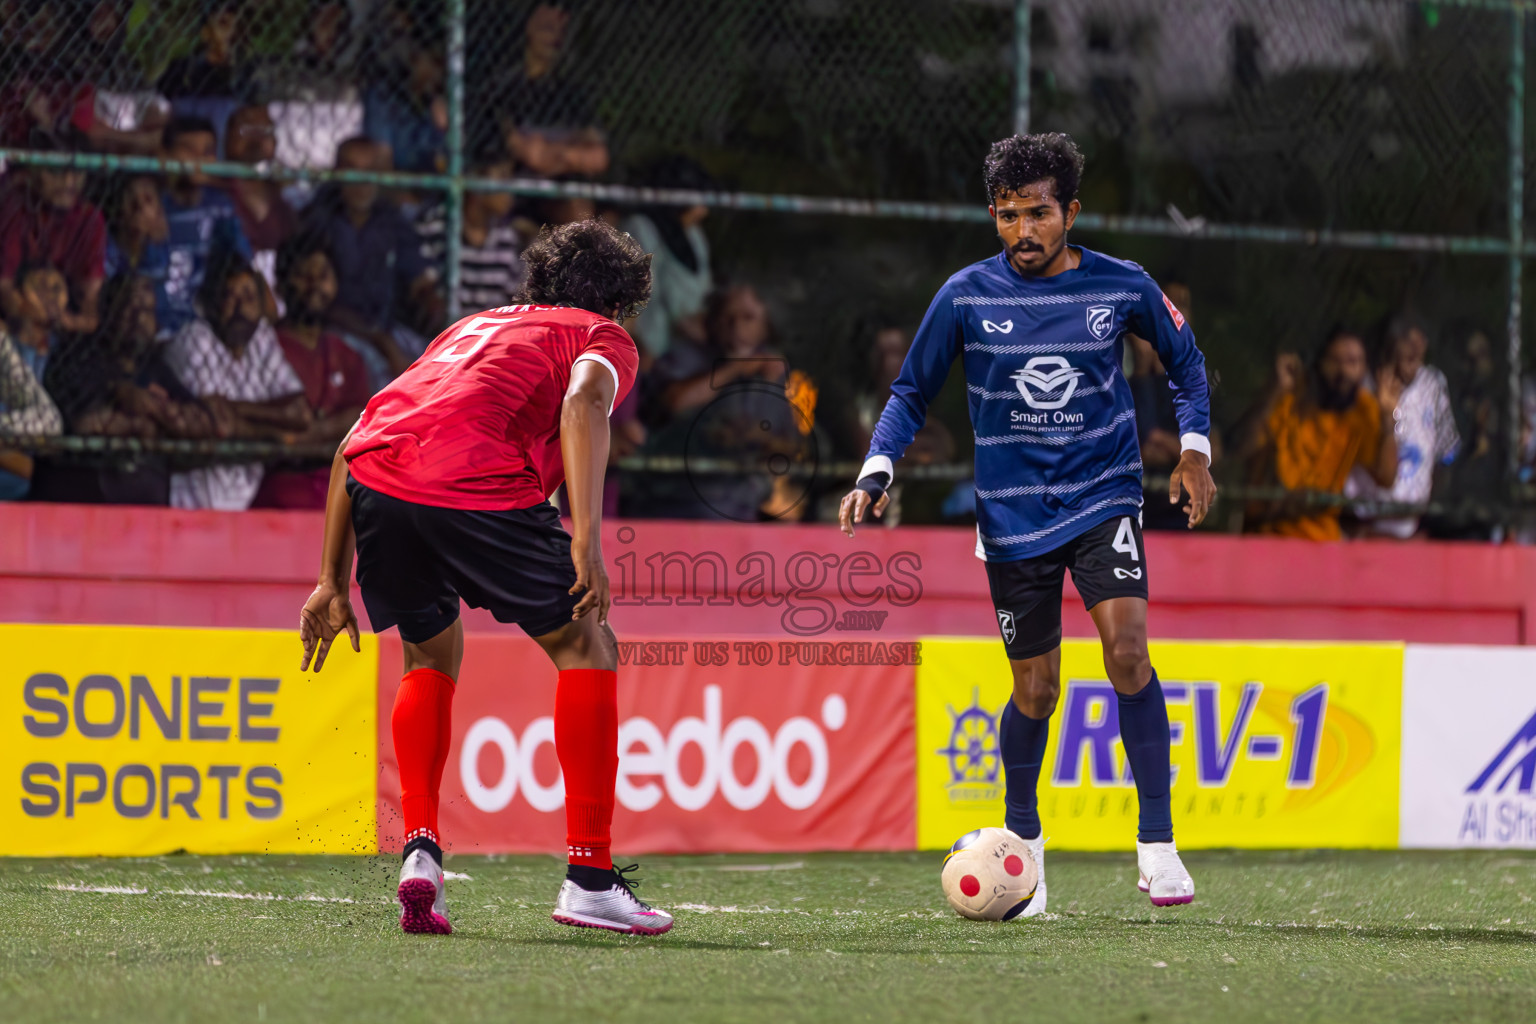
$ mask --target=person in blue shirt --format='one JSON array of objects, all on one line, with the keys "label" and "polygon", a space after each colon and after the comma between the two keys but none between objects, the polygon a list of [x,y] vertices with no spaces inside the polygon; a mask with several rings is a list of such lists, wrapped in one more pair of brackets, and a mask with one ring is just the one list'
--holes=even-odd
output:
[{"label": "person in blue shirt", "polygon": [[[198,316],[196,301],[211,259],[234,253],[249,262],[253,255],[232,198],[199,171],[174,175],[161,199],[168,228],[167,250],[168,262],[164,283],[165,305],[160,317],[160,330],[171,336]],[[176,117],[165,127],[163,137],[164,159],[198,163],[217,160],[217,143],[213,123],[202,117]]]},{"label": "person in blue shirt", "polygon": [[1171,475],[1170,504],[1186,494],[1189,527],[1202,522],[1217,491],[1209,471],[1209,392],[1203,360],[1186,320],[1140,267],[1066,242],[1081,205],[1076,197],[1084,161],[1069,135],[1049,133],[1009,137],[994,144],[985,163],[985,185],[1002,252],[954,274],[934,297],[878,423],[859,480],[840,506],[840,526],[850,538],[868,510],[883,514],[896,461],[907,450],[956,358],[962,359],[976,444],[977,556],[984,559],[1000,631],[1012,667],[1014,695],[1001,716],[1000,745],[1006,780],[1006,826],[1025,840],[1039,869],[1039,886],[1021,915],[1034,916],[1046,908],[1042,832],[1035,796],[1051,718],[1059,696],[1062,584],[1069,568],[1102,640],[1105,667],[1118,696],[1118,724],[1139,799],[1138,886],[1158,906],[1189,903],[1195,887],[1174,845],[1170,801],[1170,733],[1163,693],[1147,652],[1147,571],[1141,534],[1142,472],[1132,394],[1121,369],[1125,333],[1151,340],[1168,374],[1181,435],[1181,456]]},{"label": "person in blue shirt", "polygon": [[167,317],[169,308],[166,285],[170,265],[169,244],[169,228],[157,180],[151,175],[126,175],[112,183],[105,206],[109,230],[104,262],[107,280],[129,273],[147,279],[153,286],[156,302],[155,316],[157,324]]}]

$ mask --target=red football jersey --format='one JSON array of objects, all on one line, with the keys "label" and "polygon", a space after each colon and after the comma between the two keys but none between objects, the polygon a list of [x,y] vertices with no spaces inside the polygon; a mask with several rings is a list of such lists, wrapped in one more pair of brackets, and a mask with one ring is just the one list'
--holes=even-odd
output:
[{"label": "red football jersey", "polygon": [[622,401],[634,384],[639,361],[636,346],[626,331],[609,318],[577,308],[521,305],[498,308],[463,319],[439,336],[413,365],[370,400],[344,452],[353,476],[365,486],[399,499],[425,505],[472,510],[526,509],[545,501],[565,478],[559,439],[561,409],[575,363],[586,358],[603,364],[616,380],[615,403]]}]

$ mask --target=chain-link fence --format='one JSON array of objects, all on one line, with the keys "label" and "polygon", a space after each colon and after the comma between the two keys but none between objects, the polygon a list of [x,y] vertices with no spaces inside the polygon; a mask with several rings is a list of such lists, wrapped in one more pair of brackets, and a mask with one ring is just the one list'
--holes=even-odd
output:
[{"label": "chain-link fence", "polygon": [[[1373,345],[1393,314],[1411,313],[1425,328],[1462,443],[1448,470],[1430,510],[1448,532],[1498,536],[1522,525],[1522,482],[1531,465],[1520,303],[1528,221],[1524,208],[1528,21],[1525,2],[1403,3],[1396,0],[909,0],[739,0],[729,3],[646,0],[0,0],[0,144],[9,167],[0,187],[0,294],[8,329],[0,360],[0,481],[45,496],[175,501],[229,506],[315,502],[327,454],[361,401],[409,361],[452,315],[506,302],[520,287],[518,251],[539,225],[598,213],[635,230],[669,267],[668,297],[634,328],[666,373],[671,340],[702,341],[709,284],[737,285],[716,306],[761,304],[773,322],[772,344],[813,385],[815,457],[785,474],[818,479],[794,491],[791,516],[815,515],[820,494],[844,487],[881,387],[881,337],[911,332],[933,292],[953,270],[995,251],[978,172],[988,143],[1016,128],[1070,131],[1087,157],[1077,241],[1140,262],[1164,284],[1178,283],[1213,373],[1217,424],[1231,436],[1285,350],[1309,354],[1341,323]],[[963,518],[968,436],[963,387],[953,379],[935,409],[950,429],[922,455],[930,465],[907,492],[907,519]],[[649,483],[680,456],[655,391],[620,434],[622,509],[644,512]],[[1228,458],[1219,473],[1229,495],[1273,483]],[[193,475],[224,481],[206,494],[187,491]],[[1228,501],[1222,524],[1240,525],[1245,505]]]}]

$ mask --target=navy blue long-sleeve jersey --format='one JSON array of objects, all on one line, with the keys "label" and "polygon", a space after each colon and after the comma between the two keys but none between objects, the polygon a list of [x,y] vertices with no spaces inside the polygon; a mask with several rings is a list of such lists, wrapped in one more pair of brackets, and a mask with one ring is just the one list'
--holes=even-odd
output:
[{"label": "navy blue long-sleeve jersey", "polygon": [[963,355],[969,410],[976,437],[975,469],[978,527],[977,555],[993,562],[1015,561],[1053,550],[1105,520],[1142,506],[1142,471],[1132,393],[1121,369],[1122,337],[1128,331],[1153,342],[1167,370],[1184,447],[1209,454],[1209,392],[1203,358],[1183,317],[1140,266],[1083,248],[1079,267],[1046,278],[1021,276],[1003,253],[958,271],[937,293],[921,325],[877,426],[863,473],[893,473],[892,465],[910,445],[957,355]]}]

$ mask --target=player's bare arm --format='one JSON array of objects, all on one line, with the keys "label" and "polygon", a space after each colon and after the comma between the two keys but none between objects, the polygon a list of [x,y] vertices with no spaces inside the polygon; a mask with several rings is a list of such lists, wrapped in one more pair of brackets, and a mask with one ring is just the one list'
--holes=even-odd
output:
[{"label": "player's bare arm", "polygon": [[572,557],[577,578],[569,593],[583,595],[572,612],[573,621],[596,609],[599,624],[605,624],[610,603],[610,589],[601,547],[601,528],[603,483],[608,460],[610,437],[608,416],[616,394],[615,379],[606,366],[591,359],[576,362],[561,410],[561,444],[572,523]]},{"label": "player's bare arm", "polygon": [[355,540],[351,516],[351,500],[346,491],[348,468],[342,453],[351,435],[350,430],[338,447],[332,466],[325,516],[321,567],[317,585],[301,610],[300,634],[304,650],[300,668],[308,671],[312,658],[315,672],[321,671],[333,640],[343,632],[348,634],[354,651],[360,652],[359,626],[350,602],[350,581],[352,573]]}]

